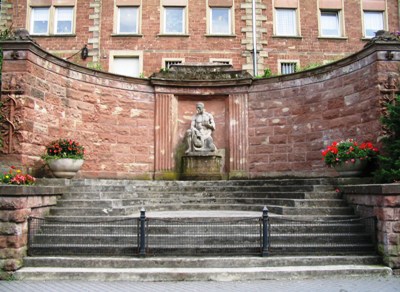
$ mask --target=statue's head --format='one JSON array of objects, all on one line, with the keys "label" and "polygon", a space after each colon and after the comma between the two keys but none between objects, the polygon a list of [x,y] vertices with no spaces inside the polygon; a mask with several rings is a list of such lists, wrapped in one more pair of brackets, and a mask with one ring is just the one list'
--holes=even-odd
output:
[{"label": "statue's head", "polygon": [[204,104],[201,102],[200,102],[196,104],[196,109],[198,113],[202,113],[204,109]]}]

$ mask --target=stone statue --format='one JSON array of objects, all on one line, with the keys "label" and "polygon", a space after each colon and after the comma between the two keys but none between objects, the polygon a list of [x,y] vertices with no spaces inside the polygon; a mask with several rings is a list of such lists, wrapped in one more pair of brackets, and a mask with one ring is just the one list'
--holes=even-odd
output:
[{"label": "stone statue", "polygon": [[186,132],[186,137],[188,148],[185,153],[196,152],[216,152],[216,147],[213,142],[212,133],[215,129],[215,124],[213,116],[209,113],[204,110],[204,104],[200,102],[196,104],[196,109],[197,113],[193,116],[191,124],[191,128]]}]

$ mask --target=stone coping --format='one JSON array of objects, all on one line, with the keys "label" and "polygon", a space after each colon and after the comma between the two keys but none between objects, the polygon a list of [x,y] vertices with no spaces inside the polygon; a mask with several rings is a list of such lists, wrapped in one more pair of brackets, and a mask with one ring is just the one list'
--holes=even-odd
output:
[{"label": "stone coping", "polygon": [[356,195],[392,195],[390,196],[396,195],[400,196],[400,183],[395,183],[391,184],[368,184],[352,185],[348,185],[339,187],[339,189],[349,196],[349,194]]},{"label": "stone coping", "polygon": [[66,190],[66,187],[48,186],[42,186],[32,185],[28,186],[10,185],[0,185],[0,195],[3,196],[13,197],[24,196],[29,196],[52,195],[59,195],[63,194]]}]

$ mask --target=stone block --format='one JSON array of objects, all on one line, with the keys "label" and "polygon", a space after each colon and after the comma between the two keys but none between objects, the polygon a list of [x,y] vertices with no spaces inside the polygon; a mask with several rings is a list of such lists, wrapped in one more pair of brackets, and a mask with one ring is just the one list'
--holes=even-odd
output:
[{"label": "stone block", "polygon": [[25,255],[26,257],[27,247],[21,247],[19,248],[10,248],[0,249],[0,259],[22,259]]},{"label": "stone block", "polygon": [[191,179],[198,180],[215,180],[222,179],[222,156],[220,155],[212,154],[208,152],[203,153],[201,152],[192,152],[182,157],[182,179],[191,180]]},{"label": "stone block", "polygon": [[3,235],[17,235],[22,234],[22,224],[20,224],[13,222],[0,222],[0,236]]},{"label": "stone block", "polygon": [[0,221],[7,222],[15,222],[20,223],[25,222],[31,213],[31,209],[21,209],[13,211],[8,210],[4,210],[0,212]]},{"label": "stone block", "polygon": [[0,260],[0,270],[7,271],[15,271],[22,267],[23,263],[23,260],[21,259],[7,259],[5,260]]}]

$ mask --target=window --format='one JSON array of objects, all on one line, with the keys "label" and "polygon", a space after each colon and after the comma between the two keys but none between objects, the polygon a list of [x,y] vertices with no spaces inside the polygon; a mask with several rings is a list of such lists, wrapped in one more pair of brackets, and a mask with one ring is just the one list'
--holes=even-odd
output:
[{"label": "window", "polygon": [[71,7],[57,7],[56,9],[55,24],[55,28],[54,30],[56,34],[71,34],[73,31],[73,8]]},{"label": "window", "polygon": [[211,23],[210,28],[210,34],[216,34],[227,35],[231,34],[231,8],[219,7],[210,7],[210,19]]},{"label": "window", "polygon": [[168,69],[172,66],[170,65],[181,64],[184,62],[181,60],[164,60],[164,68]]},{"label": "window", "polygon": [[139,16],[138,11],[138,7],[118,7],[118,20],[117,33],[122,34],[138,34],[138,20]]},{"label": "window", "polygon": [[140,74],[139,57],[132,57],[118,56],[114,56],[113,60],[112,69],[112,73],[133,77],[139,77]]},{"label": "window", "polygon": [[276,35],[281,36],[296,36],[297,34],[297,28],[296,9],[275,9],[276,23],[275,31],[276,29]]},{"label": "window", "polygon": [[210,58],[210,62],[214,64],[219,64],[230,65],[232,64],[232,60],[230,59],[224,59],[214,58]]},{"label": "window", "polygon": [[383,12],[379,11],[364,11],[364,36],[367,38],[371,38],[375,36],[375,32],[379,30],[383,30],[384,28],[384,19]]},{"label": "window", "polygon": [[295,73],[297,70],[297,62],[280,62],[280,73],[283,74],[288,74]]},{"label": "window", "polygon": [[57,0],[52,1],[48,0],[28,0],[29,9],[27,15],[27,27],[31,35],[72,35],[75,31],[75,12],[76,0]]},{"label": "window", "polygon": [[185,7],[164,7],[164,33],[167,34],[184,34],[185,32]]},{"label": "window", "polygon": [[36,7],[31,9],[31,34],[48,34],[49,32],[49,12],[50,8],[48,7]]},{"label": "window", "polygon": [[321,36],[330,37],[337,37],[341,36],[340,21],[340,15],[338,11],[321,11],[320,24],[321,32]]}]

